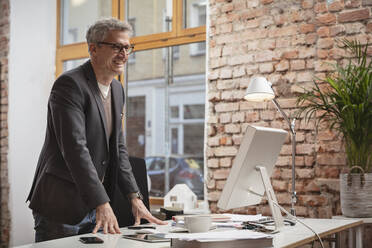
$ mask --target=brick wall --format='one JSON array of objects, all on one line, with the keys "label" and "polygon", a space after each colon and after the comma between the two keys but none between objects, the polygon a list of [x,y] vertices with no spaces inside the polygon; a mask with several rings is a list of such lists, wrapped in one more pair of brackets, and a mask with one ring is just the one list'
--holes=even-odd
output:
[{"label": "brick wall", "polygon": [[[294,114],[296,97],[303,87],[309,87],[314,77],[322,77],[333,68],[328,64],[341,62],[343,58],[343,50],[336,45],[337,40],[346,37],[356,39],[363,43],[372,42],[372,0],[356,0],[334,1],[329,4],[323,0],[210,0],[210,13],[208,91],[209,111],[207,149],[206,153],[208,170],[207,184],[210,207],[213,212],[222,212],[217,207],[217,203],[247,125],[251,124],[279,128],[288,129],[288,125],[276,110],[272,103],[255,103],[243,101],[243,97],[250,78],[254,75],[264,76],[272,82],[279,103],[288,115]],[[295,209],[299,216],[327,218],[337,214],[341,214],[339,198],[339,174],[345,164],[345,158],[340,138],[323,126],[316,134],[313,124],[298,120],[297,125],[296,189],[299,199]],[[271,179],[280,204],[289,209],[290,205],[291,173],[291,145],[289,137],[282,149]],[[242,208],[234,211],[241,213],[269,213],[268,205],[262,204],[257,207]]]},{"label": "brick wall", "polygon": [[7,124],[8,100],[8,62],[9,40],[9,9],[10,11],[9,0],[0,0],[0,83],[1,87],[0,100],[0,125],[1,129],[0,134],[0,156],[1,160],[0,167],[0,247],[8,247],[9,241],[10,219],[10,215],[8,206],[9,190],[7,160],[8,148],[8,128]]}]

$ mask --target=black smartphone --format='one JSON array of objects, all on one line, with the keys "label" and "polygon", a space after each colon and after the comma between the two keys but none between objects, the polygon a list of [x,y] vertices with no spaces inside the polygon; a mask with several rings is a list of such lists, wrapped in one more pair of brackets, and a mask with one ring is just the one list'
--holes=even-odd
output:
[{"label": "black smartphone", "polygon": [[156,229],[156,228],[155,226],[147,225],[139,225],[135,226],[129,226],[126,228],[135,230],[144,229]]},{"label": "black smartphone", "polygon": [[92,244],[103,243],[105,242],[101,239],[97,237],[80,237],[79,241],[80,240],[83,243],[88,244]]}]

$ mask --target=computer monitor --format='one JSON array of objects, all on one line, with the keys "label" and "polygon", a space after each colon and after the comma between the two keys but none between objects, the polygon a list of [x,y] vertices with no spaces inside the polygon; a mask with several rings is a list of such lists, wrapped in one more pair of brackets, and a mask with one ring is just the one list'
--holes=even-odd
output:
[{"label": "computer monitor", "polygon": [[283,218],[279,209],[276,205],[277,201],[269,179],[282,146],[286,138],[287,134],[286,130],[249,125],[244,135],[238,152],[236,156],[228,178],[217,205],[220,208],[225,210],[259,204],[265,192],[266,193],[274,220],[276,232],[283,226]]}]

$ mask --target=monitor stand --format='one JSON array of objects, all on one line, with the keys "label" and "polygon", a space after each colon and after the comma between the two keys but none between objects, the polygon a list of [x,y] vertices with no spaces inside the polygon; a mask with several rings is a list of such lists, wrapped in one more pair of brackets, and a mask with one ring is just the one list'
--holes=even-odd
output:
[{"label": "monitor stand", "polygon": [[260,173],[263,184],[265,189],[265,193],[266,193],[269,205],[275,225],[275,229],[274,229],[273,233],[279,232],[284,226],[284,219],[278,206],[274,204],[274,203],[278,204],[276,196],[271,184],[266,168],[261,166],[256,166],[256,170]]}]

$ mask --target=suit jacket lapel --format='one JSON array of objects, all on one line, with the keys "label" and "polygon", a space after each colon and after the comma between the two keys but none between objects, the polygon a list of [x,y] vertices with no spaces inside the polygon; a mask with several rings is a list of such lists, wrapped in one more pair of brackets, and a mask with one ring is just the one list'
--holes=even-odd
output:
[{"label": "suit jacket lapel", "polygon": [[100,116],[101,122],[102,123],[106,139],[106,148],[108,152],[109,150],[109,139],[107,131],[107,123],[105,119],[105,115],[103,103],[101,99],[97,81],[91,64],[89,59],[84,65],[83,64],[84,70],[88,80],[88,84],[91,91],[94,96],[95,100],[97,104]]}]

